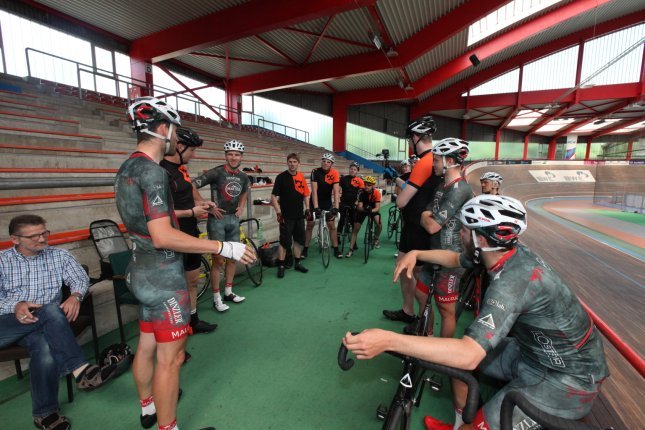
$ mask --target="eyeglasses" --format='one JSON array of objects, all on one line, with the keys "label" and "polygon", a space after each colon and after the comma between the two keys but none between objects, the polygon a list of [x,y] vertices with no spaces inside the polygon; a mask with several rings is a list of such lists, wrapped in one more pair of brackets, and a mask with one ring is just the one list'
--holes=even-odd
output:
[{"label": "eyeglasses", "polygon": [[27,236],[15,234],[13,235],[15,236],[32,240],[32,241],[36,241],[38,240],[42,237],[43,239],[47,239],[49,236],[51,232],[47,229],[46,231],[39,233]]}]

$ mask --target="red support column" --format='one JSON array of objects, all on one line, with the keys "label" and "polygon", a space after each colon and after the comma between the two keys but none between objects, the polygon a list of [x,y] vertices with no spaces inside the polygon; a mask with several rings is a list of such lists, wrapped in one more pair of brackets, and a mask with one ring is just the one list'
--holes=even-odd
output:
[{"label": "red support column", "polygon": [[590,158],[590,152],[592,144],[592,138],[588,138],[586,144],[586,149],[584,161],[588,161]]},{"label": "red support column", "polygon": [[152,62],[149,60],[138,58],[131,56],[130,58],[132,79],[135,86],[131,87],[130,88],[128,96],[131,99],[142,96],[150,96],[154,95],[153,88],[153,83]]},{"label": "red support column", "polygon": [[339,101],[337,97],[334,97],[333,106],[333,152],[346,151],[346,140],[347,118],[347,110],[348,106],[346,103]]},{"label": "red support column", "polygon": [[555,158],[557,147],[556,140],[551,140],[549,143],[547,157],[547,159],[552,160],[556,159]]},{"label": "red support column", "polygon": [[632,156],[633,144],[634,143],[632,139],[628,142],[628,146],[626,156],[626,160],[631,160]]},{"label": "red support column", "polygon": [[527,160],[528,156],[529,138],[529,137],[527,134],[524,138],[523,156],[522,160]]},{"label": "red support column", "polygon": [[242,108],[242,97],[240,93],[235,92],[231,90],[230,85],[226,90],[226,105],[228,110],[225,114],[228,121],[233,124],[240,124],[242,120],[241,114]]},{"label": "red support column", "polygon": [[495,155],[494,159],[497,160],[499,159],[499,149],[500,143],[501,129],[498,128],[496,132],[495,143]]},{"label": "red support column", "polygon": [[461,130],[461,139],[463,140],[467,140],[467,134],[468,124],[468,120],[464,119],[463,121],[462,119]]}]

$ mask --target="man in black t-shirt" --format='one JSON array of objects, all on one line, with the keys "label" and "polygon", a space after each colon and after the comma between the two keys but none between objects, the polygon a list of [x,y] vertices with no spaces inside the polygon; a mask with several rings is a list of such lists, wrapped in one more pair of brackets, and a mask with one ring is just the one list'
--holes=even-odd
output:
[{"label": "man in black t-shirt", "polygon": [[[166,155],[160,164],[170,175],[169,183],[175,211],[179,224],[180,230],[194,237],[199,237],[198,218],[207,215],[210,208],[214,206],[211,201],[203,201],[196,205],[193,194],[193,188],[189,173],[186,166],[194,155],[197,148],[203,144],[203,140],[192,130],[186,127],[178,127],[177,132],[178,141],[175,155]],[[197,294],[197,286],[199,278],[201,261],[201,254],[183,253],[185,274],[190,296],[191,306],[190,326],[192,334],[213,332],[218,325],[199,320],[196,304]]]},{"label": "man in black t-shirt", "polygon": [[309,207],[310,192],[306,179],[302,173],[298,171],[299,163],[299,156],[295,153],[290,153],[287,158],[288,170],[281,173],[276,177],[271,197],[271,201],[275,210],[280,230],[280,243],[278,251],[278,278],[284,277],[286,251],[293,246],[293,253],[295,261],[294,269],[305,274],[309,271],[301,263],[301,251],[305,241],[304,209]]},{"label": "man in black t-shirt", "polygon": [[339,185],[341,190],[340,207],[340,217],[338,227],[338,235],[340,236],[343,232],[346,222],[346,218],[349,218],[349,222],[353,224],[355,219],[356,204],[359,192],[365,188],[364,182],[358,175],[360,168],[357,162],[352,162],[349,167],[349,174],[341,177]]}]

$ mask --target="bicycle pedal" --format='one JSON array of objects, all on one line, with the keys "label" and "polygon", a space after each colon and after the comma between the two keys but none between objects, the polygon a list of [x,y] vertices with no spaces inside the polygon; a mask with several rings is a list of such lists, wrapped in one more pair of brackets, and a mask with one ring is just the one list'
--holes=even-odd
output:
[{"label": "bicycle pedal", "polygon": [[387,407],[381,404],[379,404],[376,411],[376,418],[381,421],[384,421],[387,415],[388,409]]}]

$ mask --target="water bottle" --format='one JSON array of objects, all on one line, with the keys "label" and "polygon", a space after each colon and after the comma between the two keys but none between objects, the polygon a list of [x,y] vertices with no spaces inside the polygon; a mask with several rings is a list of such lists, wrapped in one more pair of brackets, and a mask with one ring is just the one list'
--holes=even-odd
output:
[{"label": "water bottle", "polygon": [[259,240],[263,240],[262,222],[261,220],[258,220],[258,224],[257,239]]}]

